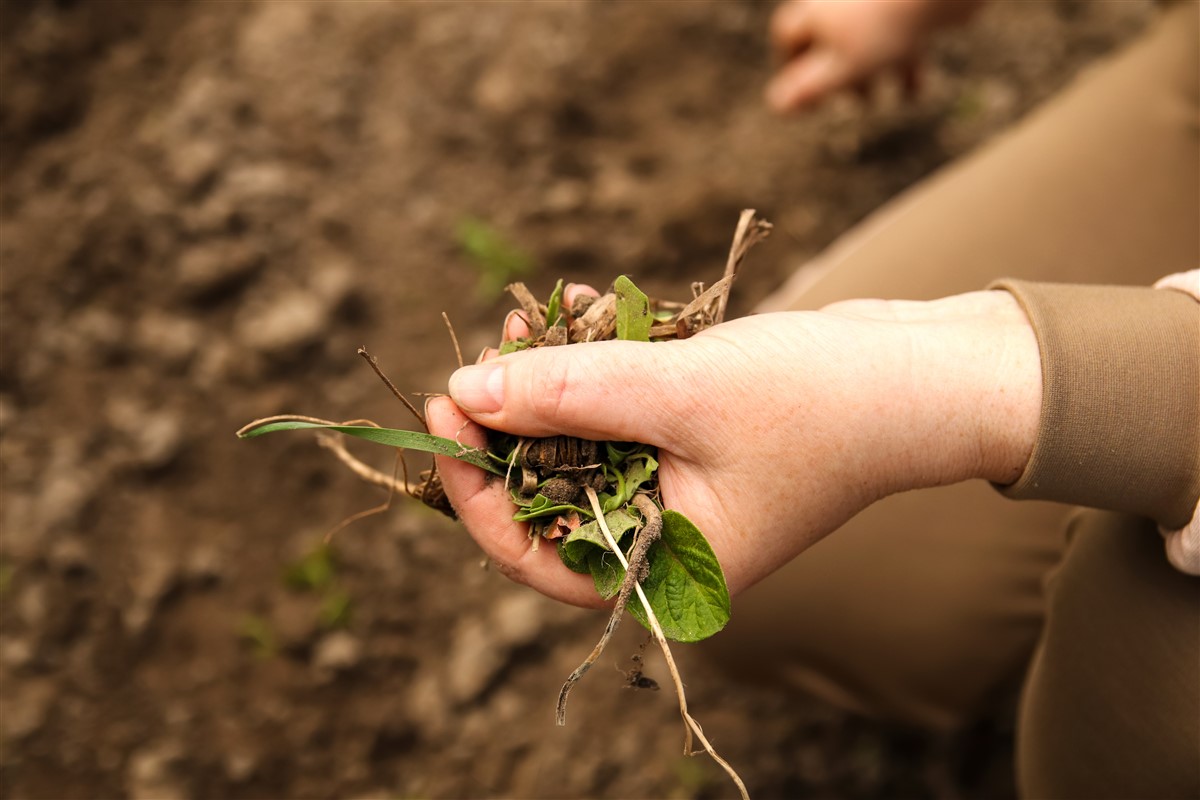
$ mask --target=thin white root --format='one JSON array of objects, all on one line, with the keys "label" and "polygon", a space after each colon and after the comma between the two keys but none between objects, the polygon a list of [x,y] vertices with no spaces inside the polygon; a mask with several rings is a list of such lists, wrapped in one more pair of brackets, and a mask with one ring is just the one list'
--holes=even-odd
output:
[{"label": "thin white root", "polygon": [[338,459],[361,479],[367,482],[395,492],[405,493],[410,496],[419,493],[420,487],[414,486],[373,468],[360,461],[347,450],[340,437],[326,434],[318,434],[317,439],[319,445],[331,451]]},{"label": "thin white root", "polygon": [[[638,597],[644,608],[655,639],[662,651],[674,683],[679,703],[681,716],[685,722],[685,734],[684,755],[694,755],[692,748],[692,732],[699,739],[705,750],[726,772],[736,784],[743,800],[750,800],[749,795],[744,783],[733,767],[718,754],[707,739],[700,725],[688,712],[686,696],[682,680],[664,633],[640,584],[636,583],[634,587]],[[628,562],[608,528],[595,490],[587,486],[586,493],[606,542],[625,570],[629,570]]]}]

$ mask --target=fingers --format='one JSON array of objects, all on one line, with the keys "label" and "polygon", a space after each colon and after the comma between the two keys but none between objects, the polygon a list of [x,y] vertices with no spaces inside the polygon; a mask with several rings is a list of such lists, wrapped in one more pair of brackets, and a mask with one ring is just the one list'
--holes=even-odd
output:
[{"label": "fingers", "polygon": [[607,341],[563,347],[550,347],[506,355],[485,364],[458,369],[450,378],[450,396],[471,418],[485,426],[527,436],[569,435],[598,440],[638,441],[666,446],[681,454],[689,453],[686,418],[694,416],[694,381],[689,377],[702,367],[689,353],[697,347],[689,341],[654,343]]},{"label": "fingers", "polygon": [[834,49],[818,49],[802,55],[782,67],[768,84],[766,91],[766,101],[773,110],[780,113],[801,110],[815,104],[825,96],[848,86],[854,82],[854,73],[849,62]]},{"label": "fingers", "polygon": [[770,21],[769,36],[773,48],[782,59],[787,60],[794,58],[808,48],[812,41],[813,35],[810,8],[803,0],[792,0],[777,8]]},{"label": "fingers", "polygon": [[505,318],[502,328],[502,341],[506,342],[530,336],[530,331],[528,323],[524,315],[524,312],[518,309],[514,309],[509,311]]},{"label": "fingers", "polygon": [[579,284],[569,283],[564,289],[563,298],[564,304],[567,308],[571,308],[578,297],[585,296],[599,297],[600,293],[588,284]]},{"label": "fingers", "polygon": [[[558,600],[586,607],[599,607],[603,605],[590,578],[570,571],[562,564],[552,543],[544,542],[537,552],[533,552],[526,525],[512,521],[514,508],[502,483],[478,468],[451,458],[438,456],[435,460],[446,494],[468,531],[501,572],[510,578]],[[427,420],[432,434],[456,440],[466,447],[487,447],[485,431],[467,419],[447,397],[432,398],[427,407]]]},{"label": "fingers", "polygon": [[[507,314],[502,327],[502,341],[511,341],[530,336],[529,326],[522,310],[514,309]],[[582,295],[599,296],[598,291],[586,284],[577,284],[571,283],[564,286],[563,297],[563,304],[568,309],[572,306],[576,298]]]}]

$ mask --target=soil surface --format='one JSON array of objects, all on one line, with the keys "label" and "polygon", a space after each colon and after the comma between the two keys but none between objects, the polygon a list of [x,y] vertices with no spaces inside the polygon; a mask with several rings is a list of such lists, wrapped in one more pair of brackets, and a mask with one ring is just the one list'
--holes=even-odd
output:
[{"label": "soil surface", "polygon": [[[520,276],[542,297],[559,277],[604,285],[623,272],[654,296],[687,300],[691,280],[718,278],[739,209],[753,206],[777,228],[749,258],[730,308],[743,314],[800,264],[892,195],[1001,130],[1147,22],[1147,3],[996,2],[974,28],[934,46],[924,96],[909,107],[886,94],[870,107],[839,101],[797,121],[772,118],[759,101],[771,64],[764,38],[771,6],[745,3],[217,3],[5,2],[0,8],[0,324],[0,459],[4,467],[0,579],[0,795],[7,798],[729,797],[734,788],[708,759],[681,756],[682,729],[671,693],[624,688],[641,631],[627,621],[599,665],[574,691],[566,729],[552,724],[558,686],[597,640],[605,615],[561,607],[482,568],[479,551],[457,525],[411,502],[351,526],[326,554],[319,541],[340,519],[383,500],[300,434],[237,442],[232,432],[253,418],[287,411],[408,426],[407,414],[354,353],[364,343],[405,391],[439,391],[455,363],[439,312],[449,312],[469,357],[497,339],[508,301],[488,291],[518,259],[468,256],[459,242],[468,219],[528,254],[535,269]],[[819,703],[716,673],[696,647],[677,647],[694,715],[758,797],[1002,797],[1012,793],[1010,727],[1002,716],[960,734],[938,736],[856,718]],[[368,445],[354,450],[387,471],[391,456]],[[651,649],[646,674],[664,683],[666,670]]]}]

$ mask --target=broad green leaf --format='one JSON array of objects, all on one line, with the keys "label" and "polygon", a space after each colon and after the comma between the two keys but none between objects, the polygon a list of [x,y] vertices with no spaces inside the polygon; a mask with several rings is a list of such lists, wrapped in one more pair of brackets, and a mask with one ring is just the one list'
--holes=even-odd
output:
[{"label": "broad green leaf", "polygon": [[[673,510],[664,510],[663,515],[663,531],[660,540],[653,545],[648,554],[651,571],[642,585],[667,639],[690,642],[702,640],[720,631],[730,619],[730,599],[722,570],[709,544],[695,525],[683,515]],[[642,624],[649,627],[641,602],[630,601],[629,610]]]},{"label": "broad green leaf", "polygon": [[[615,556],[607,549],[593,548],[587,557],[587,565],[592,575],[595,587],[601,598],[607,600],[616,596],[619,591],[626,572]],[[636,598],[629,603],[630,609],[637,603]]]},{"label": "broad green leaf", "polygon": [[421,451],[455,458],[495,474],[504,476],[504,470],[490,460],[484,450],[466,448],[451,440],[425,433],[397,429],[329,424],[295,420],[276,420],[246,427],[238,432],[239,438],[252,438],[272,432],[309,429],[334,431],[388,446]]},{"label": "broad green leaf", "polygon": [[653,324],[653,317],[651,313],[647,296],[626,276],[619,276],[613,285],[616,296],[616,337],[621,340],[649,342],[649,331]]},{"label": "broad green leaf", "polygon": [[[594,519],[573,531],[564,538],[560,554],[565,562],[569,558],[572,563],[578,564],[584,562],[589,551],[597,547],[609,550],[608,545],[600,529],[598,521]],[[639,525],[639,520],[626,511],[620,509],[605,513],[604,517],[610,532],[619,545],[626,533]]]},{"label": "broad green leaf", "polygon": [[591,574],[586,557],[588,553],[583,554],[585,557],[581,560],[575,560],[572,555],[567,553],[563,540],[559,539],[557,545],[558,554],[564,565],[573,571],[582,574]]}]

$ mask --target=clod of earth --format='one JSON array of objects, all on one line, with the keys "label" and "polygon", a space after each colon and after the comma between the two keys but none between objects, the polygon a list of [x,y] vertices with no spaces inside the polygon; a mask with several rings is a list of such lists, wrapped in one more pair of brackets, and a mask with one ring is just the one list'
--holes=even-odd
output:
[{"label": "clod of earth", "polygon": [[[684,752],[690,754],[692,731],[735,781],[744,797],[747,791],[734,770],[717,755],[687,711],[682,685],[665,639],[691,643],[718,633],[730,619],[730,599],[722,570],[703,533],[680,512],[664,508],[657,483],[657,448],[635,442],[599,442],[564,436],[532,439],[489,430],[487,449],[471,449],[428,433],[382,428],[367,420],[336,423],[311,417],[287,415],[256,420],[237,432],[241,439],[282,430],[312,429],[337,432],[394,447],[453,457],[478,467],[502,479],[516,508],[514,519],[528,524],[532,549],[548,541],[568,568],[592,576],[598,594],[617,601],[599,644],[563,686],[558,703],[558,723],[564,725],[566,699],[573,685],[596,661],[627,607],[661,644],[675,683],[688,733]],[[693,300],[682,304],[650,299],[626,276],[618,277],[608,292],[598,297],[577,297],[570,307],[564,305],[561,279],[544,305],[520,282],[507,287],[519,304],[530,335],[501,343],[500,354],[541,347],[586,343],[609,339],[652,342],[686,338],[723,320],[730,285],[746,252],[772,228],[748,210],[741,215],[723,278],[711,285],[693,284]],[[406,493],[454,517],[434,466],[422,473],[416,484],[377,472],[351,456],[340,443],[326,437],[320,441],[363,479]],[[359,350],[392,391],[424,425],[422,416],[382,373],[372,356]],[[628,603],[636,593],[639,603]]]}]

